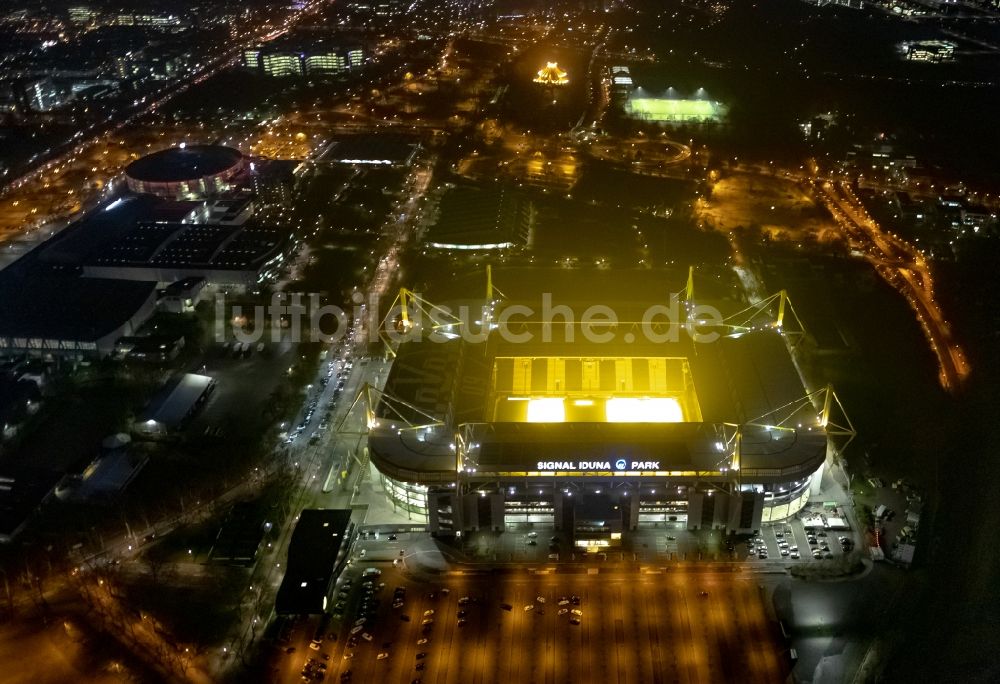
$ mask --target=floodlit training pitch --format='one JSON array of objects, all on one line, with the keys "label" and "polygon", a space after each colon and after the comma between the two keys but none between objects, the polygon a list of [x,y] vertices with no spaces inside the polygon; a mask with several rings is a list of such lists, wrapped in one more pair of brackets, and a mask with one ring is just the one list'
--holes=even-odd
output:
[{"label": "floodlit training pitch", "polygon": [[625,106],[627,112],[631,117],[652,121],[672,122],[701,121],[710,121],[717,122],[722,120],[726,113],[726,106],[717,101],[694,99],[674,99],[651,97],[637,97],[633,96],[628,99]]}]

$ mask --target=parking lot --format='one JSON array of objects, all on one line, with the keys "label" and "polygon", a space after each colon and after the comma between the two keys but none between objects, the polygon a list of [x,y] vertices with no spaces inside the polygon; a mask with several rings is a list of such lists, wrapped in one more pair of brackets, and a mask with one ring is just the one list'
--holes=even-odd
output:
[{"label": "parking lot", "polygon": [[829,560],[842,556],[854,548],[857,543],[851,530],[828,530],[804,527],[802,520],[795,518],[786,522],[764,525],[758,535],[744,543],[747,559],[755,558],[759,560],[778,559],[785,561]]},{"label": "parking lot", "polygon": [[845,553],[838,537],[848,537],[852,549],[858,542],[852,530],[815,530],[815,544],[810,543],[810,534],[799,517],[780,523],[764,524],[759,534],[751,539],[728,537],[718,530],[688,531],[684,523],[665,523],[655,527],[641,527],[623,538],[620,545],[605,547],[594,555],[572,545],[570,537],[546,525],[509,525],[504,533],[482,532],[468,534],[462,549],[470,560],[494,563],[581,563],[593,561],[612,562],[633,562],[662,565],[680,561],[745,561],[757,564],[812,562],[816,559],[812,553],[813,548],[820,550],[820,560],[836,559]]},{"label": "parking lot", "polygon": [[[601,681],[627,683],[782,681],[791,667],[774,622],[769,621],[759,587],[750,574],[702,572],[629,574],[608,572],[465,574],[456,571],[431,583],[419,583],[381,562],[382,575],[373,579],[372,592],[378,603],[372,618],[351,638],[364,592],[359,567],[347,574],[353,578],[345,618],[331,623],[328,636],[314,649],[294,653],[296,680],[301,665],[314,658],[313,670],[322,662],[326,682],[423,682],[467,684],[482,682],[568,683]],[[571,624],[572,610],[579,610],[578,624]],[[402,605],[398,606],[396,588],[403,588]]]}]

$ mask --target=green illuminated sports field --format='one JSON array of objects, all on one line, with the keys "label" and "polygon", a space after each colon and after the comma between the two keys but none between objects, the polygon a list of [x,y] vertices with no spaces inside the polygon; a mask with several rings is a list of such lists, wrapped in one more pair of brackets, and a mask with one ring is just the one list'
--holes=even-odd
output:
[{"label": "green illuminated sports field", "polygon": [[646,97],[630,97],[626,104],[626,110],[630,116],[651,121],[674,122],[697,121],[721,121],[725,114],[725,106],[718,102],[707,100],[673,99]]}]

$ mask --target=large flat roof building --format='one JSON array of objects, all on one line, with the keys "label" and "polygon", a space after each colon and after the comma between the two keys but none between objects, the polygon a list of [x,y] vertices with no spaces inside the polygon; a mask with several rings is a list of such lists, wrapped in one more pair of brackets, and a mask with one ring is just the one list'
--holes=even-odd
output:
[{"label": "large flat roof building", "polygon": [[332,585],[348,553],[354,527],[350,510],[305,509],[301,513],[290,540],[285,574],[276,596],[275,609],[278,614],[318,614],[326,611]]},{"label": "large flat roof building", "polygon": [[[156,308],[156,282],[138,280],[126,282],[101,278],[83,278],[75,263],[64,259],[64,246],[81,236],[84,226],[80,223],[66,229],[30,252],[0,272],[0,356],[23,354],[83,358],[103,357],[111,354],[118,337],[135,334]],[[50,249],[58,258],[45,259]]]},{"label": "large flat roof building", "polygon": [[280,262],[289,236],[288,230],[253,220],[253,201],[245,195],[199,201],[170,201],[147,195],[124,195],[75,223],[62,239],[42,246],[39,258],[45,263],[74,268],[90,278],[151,282],[164,286],[189,278],[202,278],[211,283],[234,286],[254,286],[269,269]]}]

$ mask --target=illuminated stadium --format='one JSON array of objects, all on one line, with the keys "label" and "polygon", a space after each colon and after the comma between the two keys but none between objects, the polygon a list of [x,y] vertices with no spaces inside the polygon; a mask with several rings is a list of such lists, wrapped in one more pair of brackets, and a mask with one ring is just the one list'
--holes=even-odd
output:
[{"label": "illuminated stadium", "polygon": [[625,111],[631,117],[653,122],[672,123],[692,123],[719,122],[725,119],[727,108],[723,103],[702,97],[703,91],[699,90],[695,99],[677,98],[671,89],[660,95],[654,95],[640,88],[631,92],[625,103]]},{"label": "illuminated stadium", "polygon": [[[793,362],[781,318],[789,307],[783,294],[710,328],[721,335],[714,343],[701,343],[682,330],[675,340],[639,338],[636,323],[617,322],[602,329],[608,340],[584,339],[580,325],[545,324],[527,317],[509,330],[498,325],[506,311],[523,305],[495,302],[479,321],[491,331],[484,341],[465,340],[454,332],[458,324],[439,321],[399,346],[384,391],[367,390],[369,455],[393,504],[426,516],[432,531],[440,535],[483,529],[501,530],[515,523],[537,523],[572,533],[576,544],[593,549],[616,543],[624,531],[666,522],[685,523],[689,529],[720,529],[732,533],[751,533],[764,522],[787,518],[801,509],[817,489],[827,457],[829,435],[842,430],[830,420],[830,409],[839,406],[831,389],[808,393]],[[411,293],[409,305],[420,304]]]},{"label": "illuminated stadium", "polygon": [[536,76],[533,80],[535,83],[553,86],[560,85],[566,85],[569,81],[568,77],[565,71],[560,68],[556,62],[548,62],[543,68],[538,71]]}]

